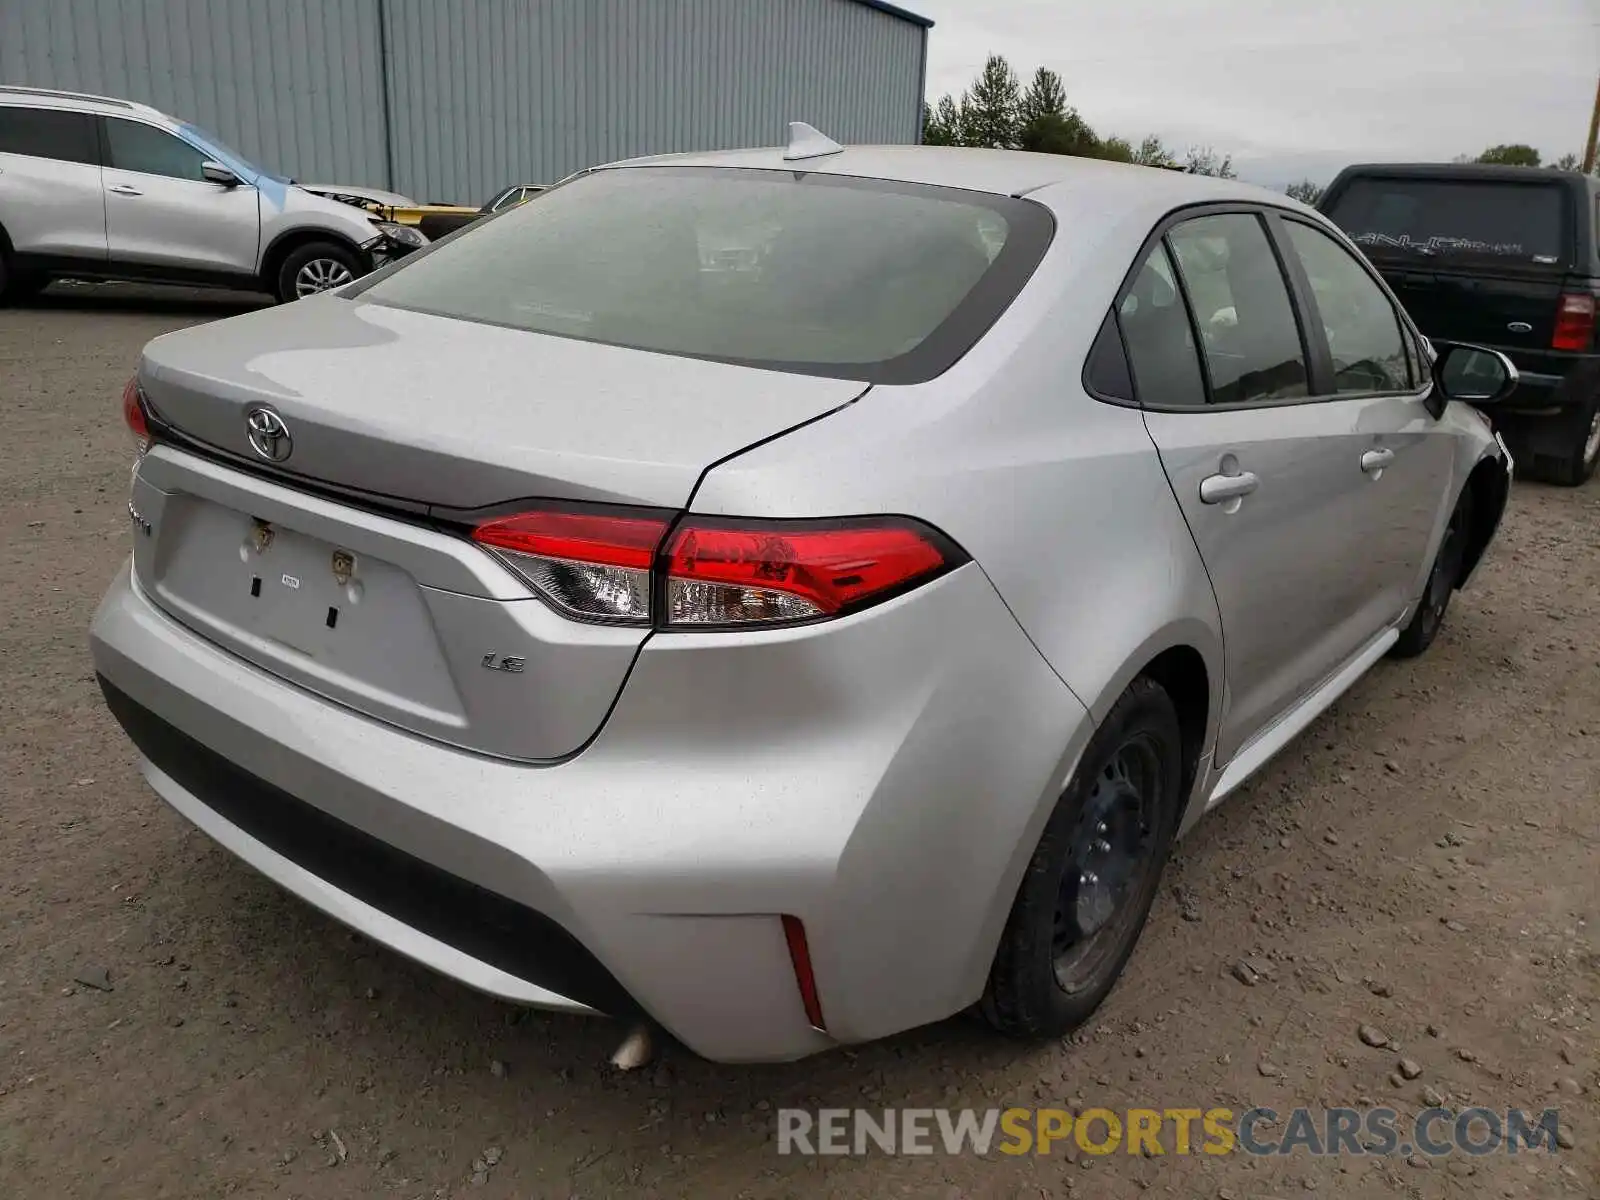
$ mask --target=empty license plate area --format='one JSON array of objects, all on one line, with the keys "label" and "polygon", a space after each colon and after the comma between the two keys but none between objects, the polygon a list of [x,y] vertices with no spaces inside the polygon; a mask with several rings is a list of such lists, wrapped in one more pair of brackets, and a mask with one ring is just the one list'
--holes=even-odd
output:
[{"label": "empty license plate area", "polygon": [[148,584],[163,607],[193,628],[263,667],[383,716],[422,718],[449,726],[461,726],[464,716],[422,588],[403,570],[386,561],[293,528],[195,496],[179,493],[164,496]]}]

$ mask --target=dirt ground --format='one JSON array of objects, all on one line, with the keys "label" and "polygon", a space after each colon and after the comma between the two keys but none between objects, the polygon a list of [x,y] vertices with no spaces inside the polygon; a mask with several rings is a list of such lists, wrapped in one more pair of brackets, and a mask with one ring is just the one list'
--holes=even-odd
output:
[{"label": "dirt ground", "polygon": [[[125,503],[131,452],[117,401],[143,342],[164,330],[241,312],[255,301],[109,287],[76,287],[0,314],[0,1179],[0,1197],[92,1197],[726,1197],[1284,1197],[1315,1189],[1338,1196],[1600,1196],[1600,480],[1577,492],[1519,483],[1498,544],[1425,659],[1380,665],[1290,750],[1183,842],[1142,945],[1095,1028],[1066,1044],[1017,1048],[960,1019],[868,1047],[774,1068],[716,1067],[669,1046],[654,1069],[619,1077],[604,1064],[620,1030],[606,1022],[525,1012],[470,992],[345,931],[220,851],[153,796],[99,698],[84,642],[92,611],[129,545]],[[774,1109],[784,1106],[1268,1106],[1386,1104],[1420,1110],[1427,1088],[1456,1106],[1558,1108],[1575,1135],[1570,1151],[1409,1163],[1403,1158],[914,1157],[806,1158],[776,1154]],[[1356,1035],[1360,1023],[1377,1024],[1399,1048],[1370,1049]],[[1246,987],[1230,970],[1248,957],[1264,976]],[[1414,1082],[1394,1074],[1401,1054],[1422,1068]]]}]

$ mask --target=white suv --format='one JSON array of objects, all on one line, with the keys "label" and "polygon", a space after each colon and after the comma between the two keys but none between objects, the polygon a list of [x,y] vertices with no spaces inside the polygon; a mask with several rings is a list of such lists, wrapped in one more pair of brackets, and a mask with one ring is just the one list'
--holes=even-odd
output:
[{"label": "white suv", "polygon": [[416,229],[373,219],[359,208],[311,194],[285,178],[257,167],[200,129],[139,103],[44,89],[0,86],[0,301],[32,294],[56,277],[144,280],[255,289],[287,301],[351,282],[381,262],[427,243]]}]

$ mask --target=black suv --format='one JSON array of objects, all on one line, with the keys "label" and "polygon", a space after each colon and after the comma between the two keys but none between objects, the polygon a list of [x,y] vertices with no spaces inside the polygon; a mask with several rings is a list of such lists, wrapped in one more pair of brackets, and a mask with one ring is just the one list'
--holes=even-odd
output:
[{"label": "black suv", "polygon": [[1492,411],[1493,420],[1514,453],[1518,472],[1575,487],[1591,477],[1600,456],[1600,342],[1595,318],[1600,292],[1600,179],[1555,170],[1461,164],[1370,164],[1347,167],[1329,186],[1318,206],[1360,245],[1426,335],[1442,340],[1471,342],[1500,349],[1510,357],[1522,376],[1515,394]]}]

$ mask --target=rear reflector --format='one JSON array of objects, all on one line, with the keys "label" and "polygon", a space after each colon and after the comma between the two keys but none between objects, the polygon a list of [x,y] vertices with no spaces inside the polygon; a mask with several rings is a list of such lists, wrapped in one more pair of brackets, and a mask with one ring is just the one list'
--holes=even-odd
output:
[{"label": "rear reflector", "polygon": [[1552,349],[1568,351],[1584,351],[1589,349],[1593,340],[1596,320],[1596,300],[1593,295],[1581,294],[1568,294],[1560,297],[1551,344]]},{"label": "rear reflector", "polygon": [[138,455],[142,457],[148,450],[150,443],[150,434],[139,387],[136,379],[130,379],[125,386],[122,397],[122,404],[124,420],[133,436]]},{"label": "rear reflector", "polygon": [[[671,513],[565,506],[534,510],[480,523],[470,534],[561,613],[582,620],[687,629],[742,628],[803,623],[844,615],[896,596],[965,561],[961,551],[935,530],[907,517],[767,521],[685,516],[673,527]],[[663,584],[665,612],[655,611],[656,583]]]},{"label": "rear reflector", "polygon": [[949,568],[956,556],[944,537],[917,522],[892,517],[815,522],[751,522],[689,516],[677,528],[665,553],[668,576],[666,624],[670,627],[793,623],[840,615],[885,600]]},{"label": "rear reflector", "polygon": [[669,522],[666,516],[600,513],[581,510],[541,510],[495,519],[476,526],[472,540],[494,551],[502,561],[562,613],[578,619],[611,623],[646,624],[650,621],[651,563]]},{"label": "rear reflector", "polygon": [[782,915],[781,920],[805,1014],[810,1024],[821,1032],[825,1030],[821,1008],[804,927],[799,918],[791,915]]}]

